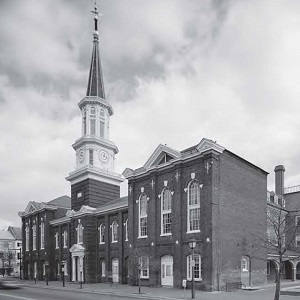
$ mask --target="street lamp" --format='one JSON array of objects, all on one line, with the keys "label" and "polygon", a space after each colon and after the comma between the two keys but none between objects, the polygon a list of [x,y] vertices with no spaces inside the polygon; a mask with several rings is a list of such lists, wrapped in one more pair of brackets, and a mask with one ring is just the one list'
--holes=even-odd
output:
[{"label": "street lamp", "polygon": [[49,262],[47,261],[43,264],[45,264],[45,273],[46,281],[46,285],[48,285],[48,270]]},{"label": "street lamp", "polygon": [[195,262],[194,257],[194,250],[196,246],[196,241],[197,240],[193,239],[189,242],[189,246],[192,252],[192,259],[191,263],[192,269],[192,291],[191,289],[192,295],[192,299],[196,298],[195,297],[195,288],[194,271]]}]

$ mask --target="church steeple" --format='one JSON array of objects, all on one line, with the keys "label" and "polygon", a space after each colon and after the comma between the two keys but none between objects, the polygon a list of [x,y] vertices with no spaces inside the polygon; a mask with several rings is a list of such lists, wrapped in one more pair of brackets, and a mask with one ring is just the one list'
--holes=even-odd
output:
[{"label": "church steeple", "polygon": [[71,184],[71,189],[72,209],[78,210],[83,205],[95,206],[106,203],[120,196],[120,184],[123,180],[122,176],[114,172],[115,155],[119,152],[117,146],[109,139],[110,123],[110,118],[113,114],[113,109],[109,101],[105,100],[105,95],[103,81],[99,50],[98,17],[99,13],[96,4],[93,11],[94,17],[93,48],[86,96],[78,103],[82,116],[82,133],[80,138],[76,140],[72,146],[76,152],[76,163],[75,170],[66,178]]},{"label": "church steeple", "polygon": [[92,12],[94,15],[94,26],[93,43],[93,47],[92,56],[89,75],[87,91],[86,96],[96,96],[105,99],[105,95],[103,79],[102,73],[101,62],[99,52],[99,45],[98,22],[98,15],[99,15],[97,7],[95,3],[94,9]]}]

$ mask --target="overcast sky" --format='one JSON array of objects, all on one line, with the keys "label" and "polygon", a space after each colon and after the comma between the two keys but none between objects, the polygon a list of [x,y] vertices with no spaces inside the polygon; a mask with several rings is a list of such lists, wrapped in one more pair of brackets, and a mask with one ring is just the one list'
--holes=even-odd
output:
[{"label": "overcast sky", "polygon": [[[99,9],[103,15],[100,22],[100,45],[106,95],[116,112],[111,119],[111,139],[120,149],[116,162],[116,171],[121,173],[126,167],[135,168],[142,166],[160,142],[180,150],[198,143],[203,137],[215,140],[224,147],[269,172],[268,187],[273,190],[275,164],[284,164],[286,168],[286,186],[300,184],[300,83],[300,0],[243,0],[237,1],[207,0],[163,0],[104,0],[99,3]],[[20,225],[18,211],[24,211],[28,201],[49,201],[62,195],[70,195],[70,184],[64,179],[75,167],[75,152],[70,145],[81,135],[81,115],[77,104],[85,95],[92,48],[93,15],[89,12],[93,9],[93,1],[81,0],[74,1],[60,0],[0,0],[0,158],[0,228],[5,228],[9,225]]]}]

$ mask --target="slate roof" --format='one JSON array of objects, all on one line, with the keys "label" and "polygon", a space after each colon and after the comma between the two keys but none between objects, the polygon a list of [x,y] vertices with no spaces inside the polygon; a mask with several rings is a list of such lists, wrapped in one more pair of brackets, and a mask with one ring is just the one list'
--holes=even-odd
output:
[{"label": "slate roof", "polygon": [[62,196],[48,202],[46,203],[49,205],[53,205],[61,207],[70,208],[71,208],[71,198],[69,196],[63,195],[65,196]]},{"label": "slate roof", "polygon": [[15,240],[15,239],[11,232],[6,230],[0,230],[0,240]]},{"label": "slate roof", "polygon": [[10,231],[17,241],[18,240],[22,240],[22,231],[20,227],[17,227],[9,226],[8,231]]},{"label": "slate roof", "polygon": [[108,204],[103,205],[99,207],[97,207],[96,212],[97,213],[99,213],[104,212],[108,210],[112,210],[117,209],[124,206],[128,206],[128,197],[126,196],[124,197],[118,198],[112,201]]}]

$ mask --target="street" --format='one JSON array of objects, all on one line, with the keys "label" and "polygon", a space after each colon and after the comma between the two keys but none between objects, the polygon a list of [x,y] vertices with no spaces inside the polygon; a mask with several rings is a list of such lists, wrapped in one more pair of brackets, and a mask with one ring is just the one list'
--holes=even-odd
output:
[{"label": "street", "polygon": [[[38,286],[32,287],[25,286],[20,289],[8,290],[0,290],[0,300],[51,300],[57,299],[68,300],[83,300],[81,299],[90,300],[113,300],[122,299],[126,300],[129,299],[168,299],[176,299],[171,297],[161,296],[157,295],[153,298],[154,295],[141,294],[140,297],[135,293],[130,295],[119,295],[112,293],[104,294],[88,292],[84,292],[77,290],[72,291],[68,290],[37,287]],[[196,299],[207,300],[214,300],[218,299],[223,300],[244,300],[253,299],[258,300],[262,299],[265,300],[273,299],[275,290],[268,288],[254,291],[219,292],[208,293],[206,292],[196,294]],[[190,294],[189,292],[182,294],[182,291],[178,291],[177,295],[177,299],[190,299]],[[293,300],[293,297],[281,295],[280,300]]]},{"label": "street", "polygon": [[[0,300],[15,300],[13,299],[20,300],[52,300],[56,299],[71,300],[83,300],[81,299],[90,300],[100,299],[103,300],[111,300],[120,299],[120,296],[110,295],[103,295],[88,293],[84,293],[73,291],[67,291],[51,289],[45,289],[34,287],[35,288],[27,287],[23,287],[25,288],[10,290],[0,290]],[[129,297],[122,297],[125,300],[133,298]]]}]

